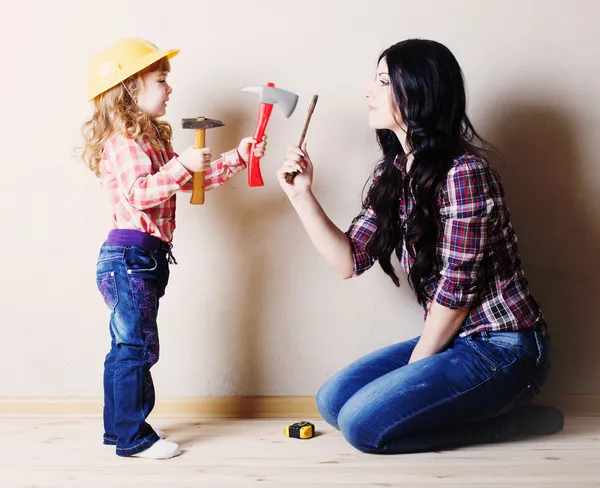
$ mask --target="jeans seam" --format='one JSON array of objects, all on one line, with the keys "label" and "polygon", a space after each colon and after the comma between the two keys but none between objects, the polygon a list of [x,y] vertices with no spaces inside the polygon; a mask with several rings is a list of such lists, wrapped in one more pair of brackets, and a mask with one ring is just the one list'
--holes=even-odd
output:
[{"label": "jeans seam", "polygon": [[112,261],[116,261],[120,259],[121,256],[114,256],[116,257],[102,258],[97,259],[97,263],[104,263]]},{"label": "jeans seam", "polygon": [[[97,263],[109,261],[122,259],[125,253],[125,249],[121,246],[109,246],[103,245],[101,248],[97,259]],[[118,249],[118,251],[112,251],[112,249]],[[110,253],[106,249],[111,249]]]},{"label": "jeans seam", "polygon": [[139,312],[140,306],[136,298],[136,294],[132,286],[131,280],[129,274],[127,274],[127,281],[130,293],[131,293],[132,301],[136,309],[136,321],[135,319],[136,334],[139,334],[139,339],[143,345],[144,353],[143,361],[146,363],[148,354],[148,346],[144,338],[143,330],[143,326]]},{"label": "jeans seam", "polygon": [[[527,386],[520,391],[517,395],[497,409],[494,415],[497,416],[503,413],[505,413],[504,411],[508,405],[509,405],[522,396],[526,391],[530,390],[533,392],[530,381],[527,385]],[[534,395],[535,397],[535,391],[534,393],[533,397]]]},{"label": "jeans seam", "polygon": [[[99,273],[96,273],[96,284],[105,302],[111,313],[111,314],[115,313],[116,308],[119,302],[119,293],[117,285],[116,272],[113,268],[112,270]],[[111,303],[107,303],[103,293],[100,289],[100,283],[103,276],[107,276],[114,291],[114,297]]]},{"label": "jeans seam", "polygon": [[[136,310],[135,331],[139,336],[144,352],[142,360],[145,364],[148,358],[148,347],[143,337],[141,318],[139,312],[140,305],[138,302],[135,291],[132,286],[131,275],[126,272],[125,277],[129,293],[131,297],[132,303]],[[155,433],[151,433],[149,436],[136,445],[126,448],[122,448],[116,447],[116,453],[120,456],[132,456],[147,449],[160,439]],[[126,253],[124,251],[121,263],[125,271],[127,271]],[[139,414],[140,418],[145,418],[143,407],[143,404]],[[155,436],[156,440],[152,441]]]},{"label": "jeans seam", "polygon": [[[531,372],[539,382],[541,387],[545,381],[543,378],[535,368],[527,361],[523,360],[519,358],[519,361],[525,364],[525,365]],[[543,359],[540,363],[540,366],[543,362]]]},{"label": "jeans seam", "polygon": [[487,339],[487,343],[510,349],[515,349],[523,352],[528,353],[534,356],[537,354],[530,349],[521,345],[512,343],[505,341],[500,340],[491,338]]},{"label": "jeans seam", "polygon": [[494,372],[500,368],[500,366],[486,353],[478,346],[472,338],[466,338],[465,341],[468,346],[481,358],[491,367]]}]

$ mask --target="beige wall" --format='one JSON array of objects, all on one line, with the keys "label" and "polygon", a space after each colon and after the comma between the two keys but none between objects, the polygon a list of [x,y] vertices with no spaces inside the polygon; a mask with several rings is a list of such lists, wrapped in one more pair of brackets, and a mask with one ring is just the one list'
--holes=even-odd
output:
[{"label": "beige wall", "polygon": [[467,77],[472,118],[481,133],[504,150],[507,162],[501,169],[532,288],[547,313],[555,340],[555,364],[551,390],[562,393],[600,393],[598,296],[600,261],[600,165],[600,44],[597,37],[600,2],[592,1],[323,1],[170,1],[96,1],[14,2],[7,29],[0,32],[3,49],[0,188],[2,199],[0,397],[100,397],[103,358],[108,346],[108,313],[94,284],[96,252],[110,227],[110,213],[97,180],[73,155],[72,148],[80,143],[79,128],[91,108],[84,101],[85,67],[95,51],[121,36],[140,35],[165,48],[181,48],[181,55],[173,60],[171,80],[174,91],[167,116],[175,128],[175,147],[181,149],[192,143],[192,134],[180,129],[180,118],[203,115],[224,120],[226,127],[207,134],[215,153],[231,148],[254,130],[257,97],[240,91],[244,86],[274,82],[301,95],[297,111],[289,120],[275,110],[269,126],[270,145],[262,164],[266,182],[264,188],[247,188],[246,172],[208,195],[204,207],[190,206],[185,195],[180,201],[174,252],[178,260],[159,317],[163,356],[154,370],[159,397],[213,395],[312,395],[330,374],[355,358],[378,347],[419,334],[423,317],[405,283],[398,291],[378,266],[358,280],[343,281],[335,277],[312,247],[273,175],[288,145],[297,142],[313,92],[321,97],[307,138],[316,167],[316,192],[333,220],[345,229],[359,209],[361,190],[378,153],[375,140],[365,121],[364,93],[381,50],[401,39],[416,36],[441,40],[455,53]]}]

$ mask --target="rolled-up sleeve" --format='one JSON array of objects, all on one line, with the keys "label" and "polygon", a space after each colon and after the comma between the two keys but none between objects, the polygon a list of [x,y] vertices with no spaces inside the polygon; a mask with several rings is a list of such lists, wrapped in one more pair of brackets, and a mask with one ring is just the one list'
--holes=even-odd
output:
[{"label": "rolled-up sleeve", "polygon": [[440,198],[440,226],[436,251],[440,276],[432,299],[443,306],[453,309],[468,307],[474,302],[477,296],[477,287],[481,265],[488,239],[488,226],[495,204],[490,194],[489,171],[481,162],[466,162],[453,167],[449,172]]},{"label": "rolled-up sleeve", "polygon": [[353,277],[359,276],[373,266],[376,260],[368,251],[368,245],[372,238],[376,230],[375,218],[375,214],[370,206],[365,205],[357,217],[355,217],[346,233],[350,241],[352,248],[352,252],[354,264],[354,270]]},{"label": "rolled-up sleeve", "polygon": [[[364,202],[361,211],[352,221],[350,226],[346,232],[351,244],[354,264],[354,270],[353,277],[359,276],[373,266],[377,259],[369,252],[368,247],[377,229],[376,220],[376,215],[367,198]],[[383,171],[384,160],[380,159],[377,163],[373,171],[371,187],[378,181]]]}]

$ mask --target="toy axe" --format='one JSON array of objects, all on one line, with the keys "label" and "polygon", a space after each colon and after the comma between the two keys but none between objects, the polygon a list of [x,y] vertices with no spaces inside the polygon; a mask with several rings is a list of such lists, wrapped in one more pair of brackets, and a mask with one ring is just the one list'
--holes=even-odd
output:
[{"label": "toy axe", "polygon": [[264,184],[260,169],[259,160],[254,154],[256,144],[262,141],[271,113],[274,104],[278,104],[286,118],[289,118],[295,110],[298,99],[298,95],[275,87],[274,83],[268,83],[267,86],[262,86],[248,87],[241,90],[244,91],[258,94],[260,103],[259,109],[258,120],[253,138],[258,142],[252,144],[248,165],[248,180],[249,186],[263,186]]},{"label": "toy axe", "polygon": [[[210,119],[203,117],[199,117],[195,118],[186,118],[182,119],[182,129],[195,129],[195,143],[194,145],[196,149],[201,149],[205,148],[205,133],[206,129],[224,126],[224,123],[218,120]],[[192,194],[190,200],[190,204],[203,204],[205,200],[205,178],[204,171],[196,173],[193,173],[193,185]]]}]

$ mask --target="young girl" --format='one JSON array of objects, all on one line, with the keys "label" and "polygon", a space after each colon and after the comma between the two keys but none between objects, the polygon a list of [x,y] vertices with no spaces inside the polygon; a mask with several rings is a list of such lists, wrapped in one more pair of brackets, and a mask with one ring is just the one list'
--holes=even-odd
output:
[{"label": "young girl", "polygon": [[[167,82],[171,58],[178,54],[177,50],[160,50],[154,45],[139,38],[120,40],[99,53],[89,66],[87,98],[94,103],[94,115],[84,126],[84,159],[94,173],[101,179],[111,201],[113,212],[113,228],[101,248],[97,263],[97,285],[111,313],[110,324],[111,348],[104,363],[104,444],[116,446],[116,455],[164,459],[180,454],[179,445],[162,439],[162,433],[153,430],[146,420],[155,405],[155,395],[150,369],[159,359],[159,341],[156,321],[160,298],[164,295],[169,276],[169,264],[175,262],[171,252],[173,233],[175,228],[176,192],[192,190],[192,173],[205,170],[205,190],[211,190],[245,168],[253,138],[243,138],[238,148],[225,153],[211,165],[211,150],[188,148],[179,156],[171,148],[171,127],[167,122],[156,120],[164,115],[172,89]],[[262,158],[266,147],[266,138],[255,148],[255,154]]]},{"label": "young girl", "polygon": [[[291,148],[277,176],[317,249],[344,279],[359,275],[378,262],[398,287],[399,279],[390,260],[396,254],[419,303],[425,307],[426,322],[421,336],[374,352],[346,367],[323,385],[317,396],[317,405],[325,421],[338,428],[350,444],[364,452],[388,454],[438,450],[476,443],[500,441],[523,435],[549,434],[562,429],[562,413],[554,408],[528,405],[548,379],[551,363],[549,334],[540,308],[532,296],[524,273],[499,176],[489,165],[477,135],[466,114],[466,97],[461,69],[451,52],[439,43],[423,40],[408,40],[389,47],[380,57],[375,79],[367,94],[369,125],[376,130],[383,152],[361,212],[344,233],[330,221],[311,191],[313,166],[305,147]],[[300,171],[292,184],[286,183],[285,174]]]}]

